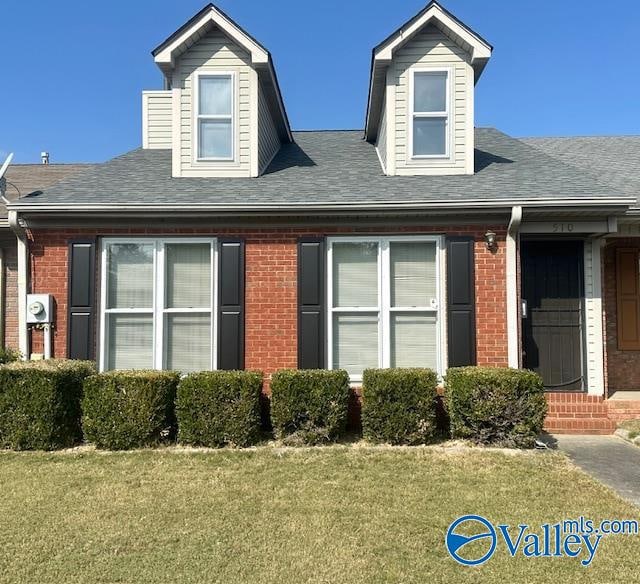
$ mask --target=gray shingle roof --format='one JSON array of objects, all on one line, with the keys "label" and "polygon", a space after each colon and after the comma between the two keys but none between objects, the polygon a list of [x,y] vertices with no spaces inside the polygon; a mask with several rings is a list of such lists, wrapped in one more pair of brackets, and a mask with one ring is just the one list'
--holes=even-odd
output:
[{"label": "gray shingle roof", "polygon": [[92,168],[78,176],[68,178],[42,193],[21,199],[20,206],[68,206],[119,205],[223,206],[270,205],[350,204],[365,205],[381,204],[390,208],[399,203],[475,203],[489,201],[502,206],[529,200],[621,198],[621,193],[595,180],[590,174],[543,153],[536,148],[493,129],[476,129],[476,174],[468,176],[387,177],[383,175],[374,147],[363,140],[361,131],[295,132],[295,144],[285,144],[263,176],[256,178],[171,178],[171,153],[167,150],[135,150]]},{"label": "gray shingle roof", "polygon": [[[75,175],[89,168],[90,164],[80,163],[76,164],[11,164],[6,171],[6,178],[7,184],[5,196],[9,201],[13,201],[49,187],[62,179]],[[0,217],[7,217],[6,206],[0,202]]]},{"label": "gray shingle roof", "polygon": [[[596,137],[525,138],[521,141],[538,148],[543,152],[561,161],[572,165],[620,191],[634,197],[640,201],[640,136],[603,136]],[[635,207],[640,208],[638,202]]]}]

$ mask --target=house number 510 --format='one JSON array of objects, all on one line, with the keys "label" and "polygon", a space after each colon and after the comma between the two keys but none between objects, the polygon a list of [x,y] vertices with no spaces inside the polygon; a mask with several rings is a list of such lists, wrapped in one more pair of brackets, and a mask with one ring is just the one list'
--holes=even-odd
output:
[{"label": "house number 510", "polygon": [[553,226],[553,232],[556,233],[573,232],[574,228],[574,224],[572,223],[554,223]]}]

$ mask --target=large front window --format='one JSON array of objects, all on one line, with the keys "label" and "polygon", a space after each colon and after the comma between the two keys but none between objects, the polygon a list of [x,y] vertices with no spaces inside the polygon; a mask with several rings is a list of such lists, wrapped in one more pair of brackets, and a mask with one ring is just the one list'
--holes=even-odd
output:
[{"label": "large front window", "polygon": [[428,367],[441,371],[440,321],[439,264],[440,239],[436,237],[388,237],[378,238],[333,239],[329,241],[329,316],[328,320],[330,368],[347,369],[353,381],[360,381],[363,369],[379,367]]},{"label": "large front window", "polygon": [[101,343],[101,369],[173,369],[186,372],[214,369],[214,284],[215,247],[212,239],[148,239],[134,240],[104,239],[102,252]]},{"label": "large front window", "polygon": [[449,72],[445,70],[439,70],[427,71],[412,71],[412,107],[411,118],[412,154],[413,158],[434,157],[448,157],[449,143],[448,135],[450,122],[449,117]]},{"label": "large front window", "polygon": [[197,118],[196,123],[198,160],[233,160],[233,138],[234,130],[233,126],[234,76],[230,74],[204,74],[196,76],[197,94]]}]

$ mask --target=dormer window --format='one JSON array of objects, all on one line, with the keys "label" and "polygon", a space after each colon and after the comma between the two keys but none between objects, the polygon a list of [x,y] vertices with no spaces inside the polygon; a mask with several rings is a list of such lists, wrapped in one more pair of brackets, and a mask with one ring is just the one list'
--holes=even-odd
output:
[{"label": "dormer window", "polygon": [[197,96],[195,101],[197,105],[196,116],[196,131],[197,155],[198,161],[228,161],[234,159],[234,75],[230,73],[203,73],[196,75],[197,85]]},{"label": "dormer window", "polygon": [[449,70],[411,70],[411,95],[412,99],[411,116],[411,130],[412,158],[445,158],[449,156],[450,101],[449,78]]}]

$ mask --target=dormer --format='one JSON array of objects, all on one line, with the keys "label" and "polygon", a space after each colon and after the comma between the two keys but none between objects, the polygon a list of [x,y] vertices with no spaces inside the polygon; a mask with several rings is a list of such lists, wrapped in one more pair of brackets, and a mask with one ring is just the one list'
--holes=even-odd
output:
[{"label": "dormer", "polygon": [[373,51],[365,134],[365,139],[376,146],[383,172],[388,175],[449,175],[474,173],[474,88],[491,55],[492,47],[476,33],[457,19],[433,0],[425,8],[376,47]]},{"label": "dormer", "polygon": [[292,142],[292,136],[272,60],[267,50],[214,5],[209,4],[151,52],[166,81],[164,91],[143,91],[143,147],[172,149],[172,177],[256,177],[263,173],[283,143]]}]

